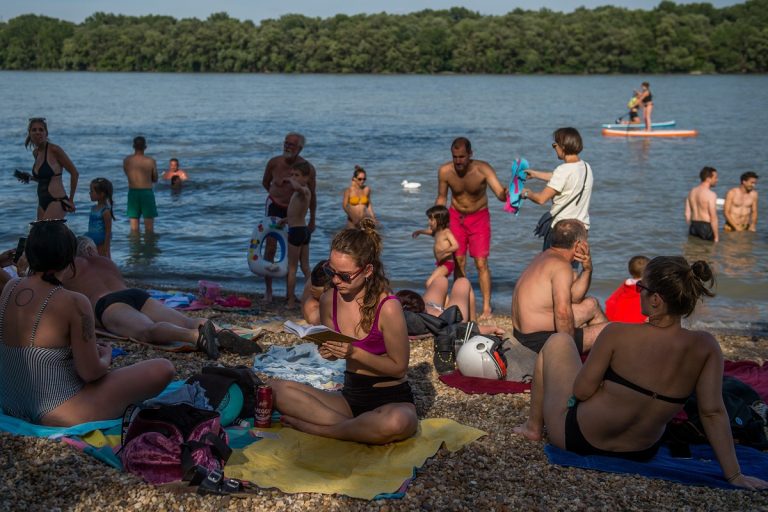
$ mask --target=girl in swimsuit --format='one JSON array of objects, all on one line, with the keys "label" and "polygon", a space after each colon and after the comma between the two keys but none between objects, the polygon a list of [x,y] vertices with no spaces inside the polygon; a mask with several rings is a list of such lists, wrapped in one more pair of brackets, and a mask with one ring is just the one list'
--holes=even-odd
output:
[{"label": "girl in swimsuit", "polygon": [[747,488],[768,488],[768,482],[741,474],[722,397],[723,357],[719,344],[709,333],[684,329],[680,318],[690,316],[701,296],[712,296],[713,275],[707,262],[697,261],[691,267],[683,257],[656,257],[647,264],[642,279],[635,284],[641,297],[641,312],[649,317],[646,324],[611,323],[601,332],[583,366],[572,339],[567,334],[557,333],[551,336],[539,353],[535,368],[529,419],[514,431],[532,440],[541,440],[545,424],[549,442],[561,448],[584,455],[595,454],[647,461],[655,455],[666,425],[682,408],[687,398],[695,391],[705,431],[726,479],[731,484]]},{"label": "girl in swimsuit", "polygon": [[653,108],[652,95],[650,89],[649,82],[643,82],[641,85],[641,90],[637,94],[637,99],[643,108],[643,117],[645,124],[645,130],[651,130],[651,116]]},{"label": "girl in swimsuit", "polygon": [[[48,142],[48,130],[45,118],[30,118],[28,126],[28,134],[25,141],[25,147],[34,146],[33,153],[35,160],[31,175],[24,173],[17,173],[19,180],[27,182],[31,179],[37,182],[38,202],[37,220],[64,218],[67,212],[75,212],[74,196],[77,186],[79,173],[74,165],[62,148]],[[62,169],[70,173],[70,193],[67,197],[62,181]]]},{"label": "girl in swimsuit", "polygon": [[358,339],[356,343],[326,342],[318,349],[321,356],[327,360],[346,359],[345,386],[341,393],[321,391],[310,386],[289,381],[270,381],[274,391],[275,408],[281,412],[283,424],[311,434],[371,444],[384,444],[409,438],[417,432],[418,421],[412,393],[407,378],[410,348],[403,310],[398,300],[389,293],[389,286],[380,257],[381,240],[371,219],[363,219],[358,227],[344,229],[333,238],[328,264],[324,267],[333,285],[320,297],[320,317],[323,324],[343,334]]},{"label": "girl in swimsuit", "polygon": [[376,220],[371,201],[371,191],[370,187],[365,185],[367,176],[365,170],[359,166],[355,166],[352,180],[349,187],[345,190],[343,198],[343,208],[346,213],[348,218],[347,227],[354,227],[364,218],[370,218]]},{"label": "girl in swimsuit", "polygon": [[66,426],[121,417],[127,405],[155,396],[167,386],[174,374],[173,365],[167,359],[153,359],[110,371],[112,350],[110,344],[97,341],[94,329],[94,314],[90,303],[84,295],[63,289],[60,280],[62,274],[73,271],[76,248],[76,238],[61,220],[37,222],[31,229],[24,249],[30,271],[29,276],[10,281],[0,297],[0,405],[5,413],[33,422],[51,426]]}]

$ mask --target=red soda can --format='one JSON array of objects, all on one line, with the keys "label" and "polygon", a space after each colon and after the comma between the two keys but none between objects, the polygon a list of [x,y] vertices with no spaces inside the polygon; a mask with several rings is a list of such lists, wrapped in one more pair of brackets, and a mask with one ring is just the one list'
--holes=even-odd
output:
[{"label": "red soda can", "polygon": [[257,388],[256,401],[256,405],[254,417],[254,427],[267,428],[271,427],[271,420],[273,405],[273,392],[271,387],[267,385],[262,385]]}]

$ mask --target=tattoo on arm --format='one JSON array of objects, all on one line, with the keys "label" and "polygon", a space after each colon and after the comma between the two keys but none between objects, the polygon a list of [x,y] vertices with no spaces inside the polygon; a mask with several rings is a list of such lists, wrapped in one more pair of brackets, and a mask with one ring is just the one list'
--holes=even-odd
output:
[{"label": "tattoo on arm", "polygon": [[82,334],[84,342],[94,341],[96,339],[95,332],[95,322],[93,316],[88,314],[81,314],[82,330]]}]

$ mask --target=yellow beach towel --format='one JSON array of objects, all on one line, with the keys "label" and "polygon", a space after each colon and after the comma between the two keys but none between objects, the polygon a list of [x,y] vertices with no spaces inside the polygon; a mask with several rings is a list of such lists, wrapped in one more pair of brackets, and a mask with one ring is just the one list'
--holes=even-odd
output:
[{"label": "yellow beach towel", "polygon": [[311,492],[330,494],[340,494],[369,500],[380,494],[396,492],[407,478],[412,477],[414,468],[422,466],[426,459],[434,455],[443,444],[449,451],[456,451],[487,433],[448,419],[427,419],[421,421],[418,433],[410,439],[381,446],[372,446],[359,443],[329,439],[303,433],[293,429],[276,427],[268,430],[277,433],[277,439],[266,438],[252,444],[241,450],[235,450],[225,468],[226,477],[248,480],[263,488],[277,488],[286,493]]}]

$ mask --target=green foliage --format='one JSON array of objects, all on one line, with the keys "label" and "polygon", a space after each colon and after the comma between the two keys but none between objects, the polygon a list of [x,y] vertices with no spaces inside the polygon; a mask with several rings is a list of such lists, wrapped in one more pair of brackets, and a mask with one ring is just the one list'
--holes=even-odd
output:
[{"label": "green foliage", "polygon": [[460,6],[445,10],[424,10],[405,15],[378,14],[349,16],[339,15],[323,19],[291,14],[256,24],[231,18],[226,12],[213,13],[205,20],[191,18],[178,20],[168,16],[128,16],[97,12],[78,25],[43,16],[25,15],[0,24],[0,69],[51,69],[105,71],[345,73],[639,73],[718,72],[759,73],[768,71],[768,0],[755,0],[719,9],[708,3],[679,4],[664,0],[654,9],[647,11],[606,6],[563,13],[549,10],[529,11],[517,9],[501,16],[484,16]]}]

